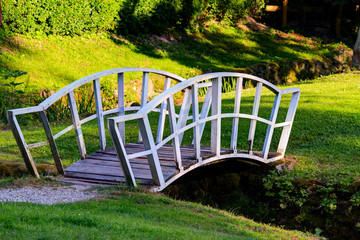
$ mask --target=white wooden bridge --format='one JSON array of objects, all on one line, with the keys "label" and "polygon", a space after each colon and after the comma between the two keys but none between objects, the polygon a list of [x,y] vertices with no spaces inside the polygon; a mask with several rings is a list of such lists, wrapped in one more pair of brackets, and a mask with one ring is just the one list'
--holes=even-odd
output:
[{"label": "white wooden bridge", "polygon": [[[139,184],[149,185],[155,191],[160,191],[187,173],[197,168],[229,159],[244,159],[255,162],[268,163],[278,160],[284,157],[300,94],[300,88],[291,88],[282,90],[269,82],[257,77],[247,74],[227,72],[213,73],[198,76],[187,80],[173,74],[159,70],[142,68],[120,68],[100,72],[77,80],[54,94],[37,106],[7,111],[8,120],[26,165],[30,173],[35,176],[39,176],[29,149],[46,145],[50,145],[53,158],[58,171],[68,179],[75,179],[80,181],[112,184],[125,181],[130,187]],[[54,135],[46,115],[46,109],[66,95],[67,96],[73,124]],[[27,144],[20,128],[17,116],[31,113],[39,113],[47,138],[45,142]],[[64,169],[61,160],[55,140],[74,128],[81,160]],[[79,116],[74,91],[89,82],[93,82],[93,88],[95,93],[96,113],[81,120]],[[142,72],[142,89],[140,106],[125,107],[124,89],[126,76],[130,72]],[[103,98],[100,86],[100,79],[113,74],[117,75],[118,83],[118,108],[104,111],[103,104]],[[98,152],[87,155],[81,126],[92,119],[97,119],[100,147]],[[222,113],[222,86],[223,78],[236,78],[236,89],[232,113]],[[242,87],[245,81],[251,81],[256,89],[251,115],[240,112]],[[274,95],[274,101],[269,119],[258,117],[262,88],[268,88]],[[164,91],[148,102],[149,76],[159,76],[163,76],[164,82]],[[249,132],[247,140],[248,149],[237,149],[238,143],[239,119],[248,119],[250,123]],[[262,149],[256,151],[253,147],[257,122],[261,122],[268,125]],[[137,120],[139,132],[138,142],[133,143],[125,143],[126,127],[126,122]],[[225,117],[232,119],[232,133],[225,137],[230,139],[230,146],[221,146],[222,131],[222,121]],[[291,99],[284,122],[276,122],[282,96],[286,94],[291,94]],[[282,128],[276,152],[269,152],[275,128]],[[107,115],[116,115],[107,119],[108,129],[114,146],[107,149],[105,135],[105,120]],[[157,112],[157,130],[151,129],[149,117],[152,112]],[[209,147],[200,145],[203,134],[211,134]],[[186,131],[191,132],[191,144],[183,145],[183,138]],[[174,96],[182,98],[181,107],[176,107],[174,103]],[[199,102],[199,90],[204,92],[205,97],[200,97],[203,101]],[[210,132],[205,132],[206,123],[211,124]]]}]

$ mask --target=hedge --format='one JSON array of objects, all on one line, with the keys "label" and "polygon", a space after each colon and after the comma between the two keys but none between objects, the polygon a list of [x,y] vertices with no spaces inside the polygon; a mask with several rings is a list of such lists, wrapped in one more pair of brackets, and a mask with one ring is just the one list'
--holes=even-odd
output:
[{"label": "hedge", "polygon": [[188,29],[197,30],[202,28],[205,22],[210,20],[225,21],[231,24],[236,23],[247,14],[258,14],[265,7],[264,0],[154,0],[46,0],[2,0],[3,28],[17,34],[36,33],[41,32],[46,34],[71,35],[81,35],[86,32],[96,32],[114,30],[120,34],[134,34],[161,33],[170,28],[181,29]]},{"label": "hedge", "polygon": [[120,5],[118,0],[104,0],[100,1],[96,0],[2,0],[2,5],[3,27],[9,31],[20,34],[29,33],[42,32],[46,34],[73,35],[80,35],[86,32],[96,32],[114,29]]}]

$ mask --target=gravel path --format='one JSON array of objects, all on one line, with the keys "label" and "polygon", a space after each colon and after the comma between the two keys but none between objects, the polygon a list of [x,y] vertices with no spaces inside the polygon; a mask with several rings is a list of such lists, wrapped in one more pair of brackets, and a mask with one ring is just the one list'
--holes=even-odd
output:
[{"label": "gravel path", "polygon": [[82,185],[72,185],[70,186],[42,186],[36,187],[28,186],[21,188],[6,188],[0,189],[0,202],[27,202],[43,204],[50,205],[58,203],[64,203],[88,200],[95,197],[99,195],[98,191],[95,189],[88,190],[92,186]]}]

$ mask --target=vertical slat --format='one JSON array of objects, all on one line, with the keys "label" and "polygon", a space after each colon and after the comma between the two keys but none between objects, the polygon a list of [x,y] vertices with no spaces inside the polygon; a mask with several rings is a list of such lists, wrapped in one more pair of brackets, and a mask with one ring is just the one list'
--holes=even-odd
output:
[{"label": "vertical slat", "polygon": [[[256,91],[254,101],[252,115],[253,116],[257,117],[260,104],[261,95],[262,87],[263,84],[260,82],[258,82],[256,87]],[[254,139],[256,127],[256,120],[252,119],[250,123],[250,127],[248,139],[249,143],[249,151],[252,151]]]},{"label": "vertical slat", "polygon": [[[157,134],[156,138],[156,142],[158,143],[162,141],[164,129],[165,121],[165,116],[166,116],[165,112],[167,108],[167,104],[165,100],[161,105],[159,120]],[[165,91],[169,88],[170,88],[171,79],[167,77],[166,77],[164,85],[164,91]]]},{"label": "vertical slat", "polygon": [[[142,107],[147,103],[148,89],[149,73],[147,72],[143,72],[142,88],[141,99],[141,107]],[[138,141],[141,142],[142,142],[142,139],[141,132],[139,129],[139,136]]]},{"label": "vertical slat", "polygon": [[193,129],[193,135],[194,153],[194,157],[199,161],[201,161],[200,154],[200,131],[198,122],[199,118],[199,114],[198,95],[198,85],[196,82],[192,87],[192,112],[193,122],[195,122],[196,123]]},{"label": "vertical slat", "polygon": [[220,119],[221,111],[221,87],[222,77],[219,77],[212,80],[212,116],[217,116],[217,118],[211,121],[211,153],[215,154],[218,156],[220,155],[220,151],[221,129],[221,117]]},{"label": "vertical slat", "polygon": [[120,163],[127,183],[130,186],[136,187],[137,186],[133,171],[132,170],[129,159],[128,159],[124,145],[124,143],[121,138],[119,129],[118,129],[114,120],[110,119],[109,118],[108,125],[108,126],[112,141],[114,146]]},{"label": "vertical slat", "polygon": [[165,183],[159,159],[158,154],[155,148],[155,143],[153,138],[149,121],[148,116],[143,117],[145,118],[138,119],[138,122],[140,130],[143,140],[145,150],[151,150],[151,154],[147,155],[151,173],[155,184],[159,185],[160,186],[164,186]]},{"label": "vertical slat", "polygon": [[267,159],[269,151],[274,130],[274,125],[275,127],[278,112],[281,100],[281,94],[277,94],[275,97],[273,107],[271,113],[270,119],[269,120],[271,121],[271,125],[268,126],[266,135],[263,147],[262,154],[265,160],[266,159]]},{"label": "vertical slat", "polygon": [[[192,100],[191,91],[190,89],[185,89],[184,97],[183,98],[182,105],[180,110],[179,115],[177,126],[177,129],[180,129],[186,126],[188,116]],[[179,133],[179,139],[180,145],[181,145],[184,133],[182,132],[183,133]]]},{"label": "vertical slat", "polygon": [[[124,90],[124,73],[119,73],[118,76],[118,105],[119,111],[118,115],[120,116],[125,115],[125,109]],[[125,144],[125,122],[119,122],[118,124],[120,136],[123,143]]]},{"label": "vertical slat", "polygon": [[100,149],[105,151],[106,147],[105,128],[104,122],[103,111],[102,101],[100,85],[100,81],[99,79],[95,79],[93,82],[94,89],[95,95],[96,112],[98,125],[99,138],[100,142]]},{"label": "vertical slat", "polygon": [[64,171],[60,157],[51,129],[45,112],[43,111],[40,112],[40,117],[49,143],[54,160],[59,174],[63,175],[64,173]]},{"label": "vertical slat", "polygon": [[[212,100],[212,86],[208,87],[206,95],[204,100],[203,105],[201,110],[200,119],[206,118],[208,116]],[[206,122],[199,124],[200,134],[200,143],[204,131]]]},{"label": "vertical slat", "polygon": [[171,131],[171,133],[175,133],[175,135],[173,141],[173,147],[176,164],[178,169],[181,171],[183,170],[181,157],[180,146],[179,137],[177,133],[177,128],[175,112],[175,108],[174,103],[173,96],[170,96],[167,100],[168,109],[169,113],[169,119]]},{"label": "vertical slat", "polygon": [[74,127],[77,140],[77,142],[81,159],[85,159],[86,157],[86,150],[83,135],[80,122],[79,116],[76,104],[74,93],[73,91],[72,91],[68,93],[68,98],[70,109],[71,114]]},{"label": "vertical slat", "polygon": [[[235,113],[237,114],[240,113],[240,109],[241,97],[242,88],[243,78],[237,78],[236,90],[235,93],[234,112]],[[237,147],[238,131],[239,119],[238,117],[234,117],[233,120],[232,131],[230,147],[232,150],[236,151]]]},{"label": "vertical slat", "polygon": [[15,115],[12,111],[7,111],[7,118],[13,134],[19,148],[21,154],[24,160],[26,166],[30,174],[38,178],[39,178],[39,175],[37,169],[25,140]]},{"label": "vertical slat", "polygon": [[287,121],[291,122],[290,125],[283,127],[283,130],[280,139],[277,151],[283,155],[285,153],[291,130],[297,107],[300,95],[300,92],[296,92],[292,94],[292,96],[287,114],[285,122],[289,122]]}]

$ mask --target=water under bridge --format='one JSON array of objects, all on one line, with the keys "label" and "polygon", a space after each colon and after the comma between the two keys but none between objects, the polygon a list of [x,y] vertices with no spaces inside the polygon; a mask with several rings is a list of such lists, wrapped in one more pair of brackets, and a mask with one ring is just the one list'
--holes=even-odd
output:
[{"label": "water under bridge", "polygon": [[[248,74],[228,72],[210,73],[186,79],[164,71],[144,68],[118,68],[93,74],[75,81],[52,95],[37,106],[7,111],[8,120],[28,170],[33,176],[39,176],[37,169],[30,151],[33,148],[49,145],[58,172],[67,179],[93,183],[110,184],[125,182],[132,187],[141,184],[149,186],[155,191],[160,191],[189,172],[200,167],[232,159],[236,159],[267,164],[283,158],[288,142],[300,94],[300,88],[280,89],[268,81]],[[43,142],[27,144],[17,119],[18,115],[39,113],[47,139]],[[72,124],[54,135],[48,120],[47,110],[58,101],[62,101],[65,96],[71,114]],[[55,141],[69,131],[74,131],[81,159],[64,169],[60,155]],[[86,84],[92,84],[96,109],[96,113],[81,119],[78,111],[79,105],[74,92]],[[141,85],[141,103],[137,106],[125,106],[126,75],[135,73],[142,74]],[[87,154],[82,128],[83,124],[96,119],[97,123],[100,147],[95,153]],[[103,105],[105,98],[102,88],[110,76],[115,76],[117,83],[117,108],[105,110]],[[255,93],[252,103],[251,112],[245,113],[241,111],[242,95],[245,85],[253,86]],[[263,92],[272,95],[270,111],[267,118],[260,116],[259,111]],[[235,97],[231,100],[226,109],[222,103],[224,84],[230,84],[235,90]],[[148,102],[151,78],[163,83],[163,91]],[[267,125],[264,135],[260,141],[262,146],[254,149],[255,137],[259,138],[256,133],[257,124]],[[286,98],[286,111],[283,120],[279,121],[278,114],[282,99]],[[126,142],[125,137],[128,131],[127,126],[132,128],[130,132],[139,132],[134,142]],[[106,129],[106,124],[114,146],[106,147]],[[274,129],[280,129],[280,133],[274,144]],[[241,129],[242,133],[246,127],[246,139],[238,137]],[[249,124],[241,124],[244,118]],[[225,128],[232,130],[223,132]],[[238,148],[245,145],[246,149]]]}]

